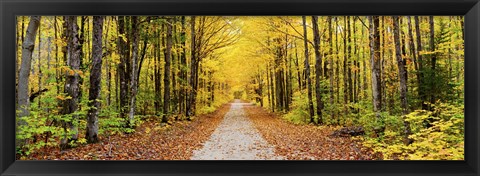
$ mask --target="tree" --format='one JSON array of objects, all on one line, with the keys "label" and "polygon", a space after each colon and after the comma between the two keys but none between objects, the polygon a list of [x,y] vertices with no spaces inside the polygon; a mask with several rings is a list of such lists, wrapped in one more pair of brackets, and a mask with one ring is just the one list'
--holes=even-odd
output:
[{"label": "tree", "polygon": [[377,112],[377,116],[379,115],[378,112],[382,110],[382,93],[381,95],[382,89],[381,87],[382,83],[380,73],[381,72],[380,67],[380,48],[379,23],[379,17],[377,16],[369,16],[368,19],[369,19],[370,43],[370,56],[371,60],[372,78],[372,89],[373,99],[374,111]]},{"label": "tree", "polygon": [[[328,32],[329,38],[328,42],[329,44],[329,52],[328,50],[329,56],[329,65],[331,66],[329,70],[330,84],[330,104],[333,105],[334,103],[334,73],[333,68],[334,64],[333,57],[333,37],[332,16],[328,16],[328,22],[329,34]],[[334,118],[334,111],[331,111],[331,117]]]},{"label": "tree", "polygon": [[318,118],[318,123],[322,124],[322,113],[323,105],[321,87],[321,81],[320,76],[322,72],[322,66],[321,68],[322,60],[322,56],[320,53],[320,36],[318,26],[318,16],[312,16],[313,32],[314,37],[314,41],[315,61],[316,61],[315,66],[315,83],[316,101],[317,105],[316,106],[317,113],[316,114]]},{"label": "tree", "polygon": [[402,115],[406,115],[408,113],[407,92],[407,76],[406,71],[407,73],[406,62],[402,57],[402,54],[400,40],[400,31],[398,23],[399,17],[397,16],[393,16],[393,27],[394,33],[393,31],[394,36],[395,50],[395,54],[397,62],[398,70],[398,74],[400,82],[400,96],[402,112]]},{"label": "tree", "polygon": [[[31,61],[33,52],[35,45],[35,40],[40,23],[41,16],[31,16],[30,20],[24,40],[22,47],[22,55],[18,81],[18,106],[19,113],[18,115],[19,119],[17,122],[18,127],[26,125],[26,122],[22,118],[30,115],[30,103],[28,91],[29,91],[29,82],[31,67]],[[23,145],[26,141],[17,141],[17,146]]]},{"label": "tree", "polygon": [[418,87],[419,92],[420,100],[421,98],[422,109],[426,110],[428,107],[426,103],[426,95],[424,83],[424,72],[423,65],[424,65],[423,61],[423,57],[421,53],[423,51],[422,46],[420,28],[420,21],[418,16],[416,16],[414,17],[415,21],[415,27],[417,44],[417,48],[418,66],[418,70],[420,78],[419,79],[419,89]]},{"label": "tree", "polygon": [[[404,116],[408,114],[409,113],[407,97],[408,90],[407,87],[407,78],[408,78],[406,65],[406,61],[402,56],[401,48],[400,43],[400,28],[398,24],[399,18],[398,16],[393,16],[393,21],[394,39],[396,55],[398,70],[398,74],[400,81],[400,99],[402,111],[402,116]],[[404,141],[407,145],[408,144],[412,142],[408,137],[411,133],[410,125],[409,122],[405,121],[404,122],[405,129],[404,134]]]},{"label": "tree", "polygon": [[[63,148],[68,147],[69,141],[76,141],[78,137],[78,131],[77,127],[78,119],[78,115],[74,113],[78,110],[78,105],[80,98],[80,89],[79,85],[80,77],[79,72],[80,74],[81,47],[79,41],[78,29],[76,16],[66,16],[66,23],[67,29],[66,33],[67,41],[67,51],[68,53],[67,64],[69,67],[66,73],[66,79],[64,88],[64,92],[67,96],[63,103],[62,114],[71,117],[71,119],[68,123],[67,121],[62,122],[65,134],[61,142],[61,147]],[[67,126],[70,132],[67,132]],[[70,134],[70,138],[66,136]]]},{"label": "tree", "polygon": [[170,100],[170,77],[171,69],[170,64],[171,66],[172,46],[172,19],[168,17],[166,25],[167,29],[166,39],[165,60],[164,81],[164,99],[163,110],[162,123],[166,123],[168,120],[167,115],[169,114]]},{"label": "tree", "polygon": [[[431,61],[431,68],[430,75],[432,79],[436,79],[436,73],[435,75],[436,66],[437,54],[434,52],[436,52],[435,45],[435,33],[434,20],[433,16],[429,16],[430,34],[430,41]],[[431,104],[435,104],[436,100],[436,86],[435,81],[432,81],[431,79],[429,87],[431,88],[429,89],[430,95],[430,102]],[[432,108],[431,106],[430,109]]]},{"label": "tree", "polygon": [[128,81],[127,77],[129,72],[128,71],[129,69],[127,65],[129,54],[128,47],[126,41],[125,20],[125,16],[119,16],[118,19],[118,34],[119,32],[118,41],[118,52],[120,56],[120,61],[118,65],[117,71],[119,83],[120,85],[119,100],[120,118],[125,119],[126,119],[127,122],[126,126],[128,127],[129,126],[128,122],[130,121],[126,118],[127,114],[128,106]]},{"label": "tree", "polygon": [[134,119],[136,104],[136,96],[138,87],[137,86],[137,72],[138,67],[137,64],[139,60],[139,42],[140,38],[139,31],[139,21],[138,16],[132,16],[131,19],[131,24],[132,24],[131,28],[132,32],[131,36],[133,37],[132,44],[132,52],[131,69],[130,74],[131,72],[130,85],[130,100],[129,115],[127,125],[131,128],[135,127],[134,126]]},{"label": "tree", "polygon": [[187,109],[186,113],[187,117],[193,116],[195,115],[195,111],[196,97],[197,93],[196,88],[198,84],[196,76],[198,73],[198,67],[197,69],[198,62],[196,56],[197,58],[197,48],[198,42],[196,41],[195,22],[196,24],[195,16],[191,16],[191,51],[190,64],[191,62],[190,71],[190,76],[189,83],[191,90],[188,97],[187,108]]},{"label": "tree", "polygon": [[100,95],[101,85],[102,55],[102,43],[103,21],[103,17],[99,16],[93,16],[93,25],[92,48],[92,67],[90,73],[89,103],[90,108],[88,112],[87,120],[86,135],[87,142],[94,143],[98,142],[98,118],[100,106],[98,99]]},{"label": "tree", "polygon": [[[419,64],[417,58],[417,52],[415,48],[415,44],[413,34],[412,26],[411,22],[411,18],[412,17],[408,16],[408,29],[409,41],[410,51],[413,58],[414,66],[415,72],[416,70],[416,75],[419,87],[423,85],[421,85],[421,80],[420,71],[418,67]],[[421,95],[421,92],[417,93],[420,95]]]},{"label": "tree", "polygon": [[308,105],[310,118],[310,122],[312,123],[314,122],[313,117],[314,119],[314,113],[312,97],[312,85],[310,75],[310,67],[309,60],[308,45],[307,38],[306,17],[304,16],[302,16],[304,36],[305,57],[305,64],[304,62],[305,67],[305,71],[307,82],[308,103]]}]

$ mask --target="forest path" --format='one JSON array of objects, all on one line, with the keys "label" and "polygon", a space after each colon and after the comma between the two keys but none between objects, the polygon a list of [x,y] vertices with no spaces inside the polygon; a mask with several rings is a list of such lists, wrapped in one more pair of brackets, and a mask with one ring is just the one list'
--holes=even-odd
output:
[{"label": "forest path", "polygon": [[283,159],[282,157],[275,154],[274,147],[265,140],[246,115],[242,107],[251,103],[243,103],[239,100],[235,100],[231,105],[230,110],[225,115],[223,120],[215,130],[209,139],[204,144],[203,148],[194,151],[191,160],[276,160]]}]

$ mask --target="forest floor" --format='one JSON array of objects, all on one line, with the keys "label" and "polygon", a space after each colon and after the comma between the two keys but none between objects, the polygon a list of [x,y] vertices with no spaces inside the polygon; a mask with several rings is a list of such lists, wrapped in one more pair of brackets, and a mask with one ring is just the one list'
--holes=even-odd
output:
[{"label": "forest floor", "polygon": [[332,133],[340,127],[308,125],[297,125],[287,121],[275,114],[271,113],[260,107],[251,105],[252,106],[244,106],[247,115],[253,123],[255,127],[267,141],[275,147],[276,154],[282,156],[287,160],[371,160],[377,158],[372,153],[370,149],[363,148],[359,142],[353,140],[349,137],[338,137],[332,136]]},{"label": "forest floor", "polygon": [[205,142],[211,135],[230,108],[230,104],[225,104],[212,113],[198,116],[191,121],[175,121],[170,125],[166,127],[160,127],[159,123],[153,120],[147,121],[137,127],[135,133],[129,134],[118,134],[108,137],[100,138],[101,142],[94,144],[88,144],[69,149],[62,151],[57,147],[52,147],[44,149],[40,149],[39,151],[28,156],[25,160],[189,160],[194,150],[201,148]]},{"label": "forest floor", "polygon": [[326,126],[304,125],[297,125],[290,123],[278,116],[250,103],[246,103],[236,99],[233,103],[225,104],[212,113],[196,117],[193,121],[176,121],[166,127],[162,127],[153,120],[147,121],[140,125],[133,134],[118,134],[107,137],[101,138],[101,142],[94,144],[86,144],[62,151],[57,147],[52,147],[41,149],[23,159],[30,160],[369,160],[374,159],[369,151],[361,149],[361,145],[348,137],[336,137],[331,135],[337,128]]}]

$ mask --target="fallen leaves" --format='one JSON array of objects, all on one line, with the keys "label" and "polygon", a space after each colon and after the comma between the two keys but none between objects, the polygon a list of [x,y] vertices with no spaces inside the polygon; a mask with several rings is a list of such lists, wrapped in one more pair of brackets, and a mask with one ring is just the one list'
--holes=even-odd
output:
[{"label": "fallen leaves", "polygon": [[367,150],[362,150],[362,146],[348,137],[333,137],[329,135],[339,127],[307,125],[295,125],[284,120],[272,113],[270,113],[259,107],[251,106],[244,106],[246,114],[253,121],[254,125],[266,140],[275,147],[276,153],[289,160],[371,160],[376,158]]},{"label": "fallen leaves", "polygon": [[194,150],[201,148],[203,144],[210,136],[216,128],[230,107],[230,104],[225,104],[212,113],[196,117],[195,120],[189,122],[185,121],[176,121],[167,127],[162,127],[153,121],[147,121],[136,128],[136,132],[132,134],[116,134],[109,137],[100,138],[100,143],[82,145],[75,148],[62,151],[57,147],[51,147],[43,149],[22,159],[29,160],[189,160]]}]

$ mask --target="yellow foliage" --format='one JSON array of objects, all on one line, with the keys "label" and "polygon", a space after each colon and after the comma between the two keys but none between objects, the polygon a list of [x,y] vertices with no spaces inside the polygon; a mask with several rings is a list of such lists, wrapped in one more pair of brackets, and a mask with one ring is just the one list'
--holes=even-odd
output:
[{"label": "yellow foliage", "polygon": [[56,98],[63,101],[63,100],[67,99],[65,97],[61,95],[57,95]]}]

